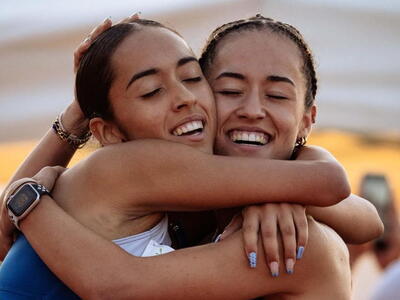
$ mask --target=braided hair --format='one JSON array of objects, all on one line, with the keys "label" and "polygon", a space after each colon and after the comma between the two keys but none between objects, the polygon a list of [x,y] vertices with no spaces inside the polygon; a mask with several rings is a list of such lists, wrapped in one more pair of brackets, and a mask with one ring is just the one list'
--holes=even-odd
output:
[{"label": "braided hair", "polygon": [[219,42],[232,33],[235,33],[247,30],[256,30],[260,31],[266,29],[286,37],[295,43],[300,51],[303,59],[303,71],[306,81],[305,107],[310,108],[314,102],[317,90],[317,81],[313,56],[308,46],[300,32],[294,27],[286,23],[276,21],[270,18],[266,18],[259,14],[257,15],[248,19],[243,19],[231,22],[223,25],[214,30],[209,37],[200,57],[199,61],[204,73],[207,74],[207,72],[210,68],[216,55],[216,50]]}]

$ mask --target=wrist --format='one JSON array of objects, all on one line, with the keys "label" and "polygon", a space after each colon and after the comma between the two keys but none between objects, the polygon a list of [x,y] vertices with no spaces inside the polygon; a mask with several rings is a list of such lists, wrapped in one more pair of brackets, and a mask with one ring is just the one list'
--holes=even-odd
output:
[{"label": "wrist", "polygon": [[19,229],[19,222],[26,218],[34,209],[40,202],[42,196],[49,194],[49,191],[42,185],[33,180],[23,184],[13,191],[6,200],[7,211],[11,222],[14,224],[17,229]]},{"label": "wrist", "polygon": [[[90,132],[87,127],[86,130],[82,130],[82,128],[78,128],[73,131],[72,132],[66,129],[64,124],[62,120],[62,115],[64,114],[60,114],[56,119],[52,125],[52,127],[57,136],[63,141],[65,141],[74,149],[78,149],[83,147],[90,138],[91,134],[91,132]],[[74,132],[78,132],[77,131],[81,132],[79,134],[75,134]]]},{"label": "wrist", "polygon": [[74,135],[79,136],[83,135],[89,131],[89,121],[83,114],[81,110],[74,99],[74,102],[70,105],[60,114],[60,118],[63,126],[66,131]]},{"label": "wrist", "polygon": [[20,220],[19,224],[19,228],[25,235],[28,228],[34,228],[34,226],[39,225],[39,224],[38,220],[42,219],[41,215],[42,217],[45,211],[50,211],[46,208],[52,203],[49,203],[53,201],[51,197],[48,195],[42,195],[41,200],[35,207],[24,219]]}]

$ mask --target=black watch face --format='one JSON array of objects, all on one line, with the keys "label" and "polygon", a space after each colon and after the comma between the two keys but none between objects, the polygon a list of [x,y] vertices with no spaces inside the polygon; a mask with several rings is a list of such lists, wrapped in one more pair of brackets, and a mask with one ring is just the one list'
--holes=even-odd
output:
[{"label": "black watch face", "polygon": [[25,211],[39,196],[39,195],[32,187],[28,185],[24,185],[12,198],[8,204],[9,209],[18,217],[22,215]]}]

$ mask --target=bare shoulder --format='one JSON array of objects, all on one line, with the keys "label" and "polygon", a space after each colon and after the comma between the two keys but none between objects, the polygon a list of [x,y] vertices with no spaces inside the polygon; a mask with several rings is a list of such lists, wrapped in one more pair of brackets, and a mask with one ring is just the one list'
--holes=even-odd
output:
[{"label": "bare shoulder", "polygon": [[[303,282],[299,285],[304,289],[302,292],[309,295],[307,299],[350,299],[351,291],[351,275],[348,250],[344,242],[341,238],[334,230],[327,226],[314,220],[311,216],[309,219],[309,241],[303,259],[297,262],[297,271],[305,276],[299,276]],[[326,298],[328,294],[330,298]]]}]

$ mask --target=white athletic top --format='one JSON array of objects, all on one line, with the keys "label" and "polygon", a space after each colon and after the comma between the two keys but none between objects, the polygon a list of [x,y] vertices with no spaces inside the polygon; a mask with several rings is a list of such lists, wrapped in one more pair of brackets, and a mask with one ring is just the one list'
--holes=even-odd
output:
[{"label": "white athletic top", "polygon": [[171,241],[168,231],[168,218],[166,215],[159,223],[149,230],[138,234],[114,240],[113,241],[114,243],[129,253],[135,256],[150,256],[162,254],[169,252],[174,251],[174,249],[170,247]]}]

